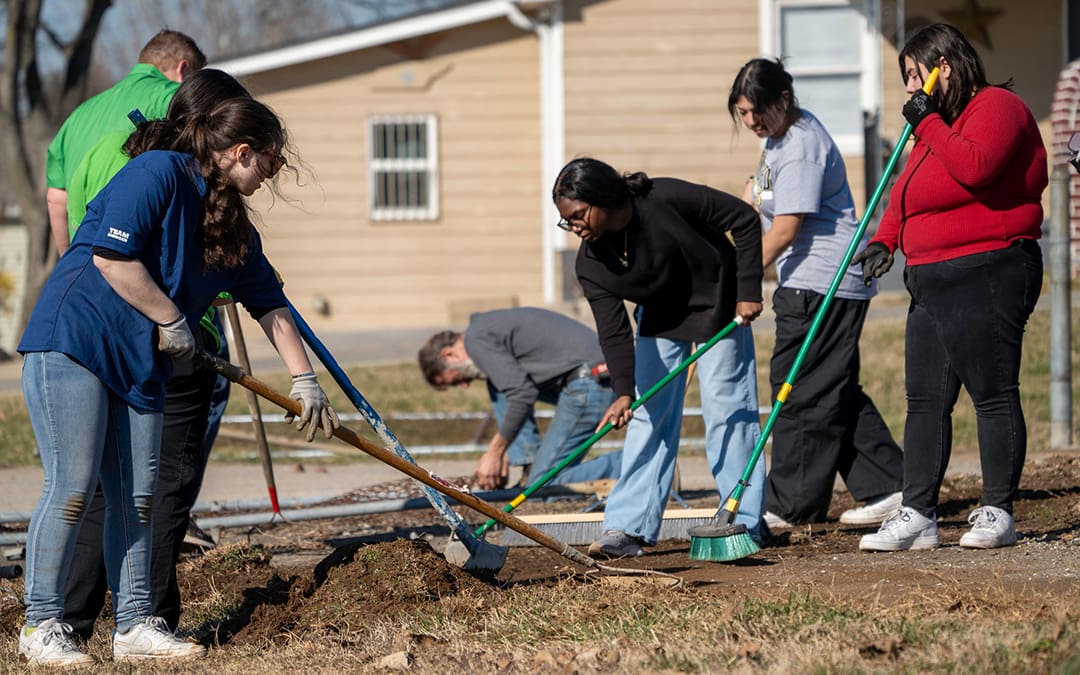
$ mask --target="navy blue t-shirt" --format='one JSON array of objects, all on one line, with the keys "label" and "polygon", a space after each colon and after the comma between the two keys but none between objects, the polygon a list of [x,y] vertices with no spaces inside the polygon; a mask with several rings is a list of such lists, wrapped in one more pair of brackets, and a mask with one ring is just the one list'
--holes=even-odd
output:
[{"label": "navy blue t-shirt", "polygon": [[195,235],[202,220],[205,183],[192,155],[165,151],[148,151],[129,162],[87,206],[87,213],[70,246],[46,282],[18,348],[19,353],[54,351],[65,353],[97,375],[113,391],[136,410],[161,411],[164,406],[164,383],[171,374],[171,358],[156,349],[155,323],[129,305],[108,284],[93,263],[93,247],[106,248],[144,264],[152,279],[181,310],[190,326],[197,326],[200,318],[220,292],[229,291],[237,302],[262,309],[284,307],[287,303],[273,269],[265,257],[258,234],[253,231],[247,256],[241,265],[228,269],[203,270],[203,249]]}]

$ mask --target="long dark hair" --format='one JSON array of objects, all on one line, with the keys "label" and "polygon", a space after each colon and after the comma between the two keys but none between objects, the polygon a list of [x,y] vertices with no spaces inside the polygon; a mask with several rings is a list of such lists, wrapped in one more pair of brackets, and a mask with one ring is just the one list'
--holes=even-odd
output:
[{"label": "long dark hair", "polygon": [[207,186],[202,223],[198,235],[204,247],[204,266],[208,269],[232,268],[242,264],[254,231],[247,205],[242,195],[228,183],[214,156],[242,143],[248,144],[255,152],[281,158],[288,143],[287,133],[277,115],[266,105],[248,97],[235,97],[219,101],[200,115],[195,108],[181,117],[148,122],[140,125],[125,144],[125,150],[132,158],[150,150],[171,150],[191,154],[197,162]]},{"label": "long dark hair", "polygon": [[[950,125],[959,117],[968,103],[978,90],[989,86],[982,61],[972,45],[959,30],[949,24],[939,23],[927,26],[916,32],[906,43],[897,57],[902,77],[906,81],[905,58],[910,58],[918,65],[922,65],[929,71],[938,65],[939,60],[943,57],[948,61],[951,70],[948,91],[940,98],[939,113],[945,122]],[[994,86],[1012,89],[1012,80]]]},{"label": "long dark hair", "polygon": [[580,200],[590,205],[610,210],[623,206],[635,196],[644,197],[652,190],[652,180],[643,172],[627,173],[621,175],[611,166],[599,160],[585,157],[572,160],[561,169],[555,181],[552,192],[552,198],[555,203],[560,199]]},{"label": "long dark hair", "polygon": [[[738,128],[737,100],[743,95],[753,106],[753,111],[759,115],[774,107],[783,112],[785,125],[789,126],[800,117],[801,112],[794,90],[792,77],[785,69],[780,59],[773,60],[762,58],[755,58],[746,63],[737,73],[729,94],[728,105],[729,113]],[[788,92],[788,100],[784,101],[784,92]]]}]

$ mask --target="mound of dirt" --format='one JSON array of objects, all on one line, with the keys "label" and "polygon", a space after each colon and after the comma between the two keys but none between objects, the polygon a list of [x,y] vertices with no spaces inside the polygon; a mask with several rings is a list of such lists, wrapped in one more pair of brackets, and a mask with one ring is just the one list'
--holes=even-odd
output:
[{"label": "mound of dirt", "polygon": [[235,644],[271,642],[309,633],[348,632],[338,627],[362,625],[370,615],[391,616],[431,602],[439,602],[456,596],[489,597],[494,590],[482,581],[451,565],[425,541],[399,541],[372,544],[356,543],[338,548],[314,567],[313,571],[292,576],[286,589],[280,585],[280,577],[274,577],[261,594],[263,601],[253,608],[244,626],[231,635]]}]

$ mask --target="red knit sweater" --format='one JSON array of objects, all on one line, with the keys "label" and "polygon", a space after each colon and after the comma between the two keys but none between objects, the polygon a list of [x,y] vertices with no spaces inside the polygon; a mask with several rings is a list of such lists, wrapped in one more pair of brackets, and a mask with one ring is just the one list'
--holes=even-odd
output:
[{"label": "red knit sweater", "polygon": [[917,138],[904,169],[891,192],[889,205],[872,241],[882,242],[892,251],[899,247],[912,265],[938,262],[976,253],[1000,249],[1021,238],[1039,239],[1043,213],[1040,196],[1048,183],[1047,154],[1034,117],[1023,101],[1009,90],[989,86],[975,95],[950,128],[937,113],[926,117],[915,130]]}]

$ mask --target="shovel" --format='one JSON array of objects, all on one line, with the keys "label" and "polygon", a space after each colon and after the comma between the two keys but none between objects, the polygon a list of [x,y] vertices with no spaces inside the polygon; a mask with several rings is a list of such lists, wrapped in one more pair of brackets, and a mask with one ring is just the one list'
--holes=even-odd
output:
[{"label": "shovel", "polygon": [[[595,569],[610,569],[590,557],[484,501],[457,488],[449,482],[398,456],[392,452],[363,438],[349,428],[343,426],[334,431],[334,435],[350,445],[466,506],[475,510],[579,565]],[[250,390],[295,415],[302,415],[302,409],[300,402],[274,390],[264,383],[246,373],[240,368],[202,350],[197,350],[194,359],[198,364],[212,369],[232,382]]]},{"label": "shovel", "polygon": [[[254,433],[272,509],[271,522],[278,517],[285,521],[280,509],[270,451],[257,396],[251,390],[246,390],[247,401],[252,420]],[[229,301],[226,307],[229,328],[231,329],[234,344],[241,367],[247,372],[251,371],[250,363],[236,305],[233,301]]]},{"label": "shovel", "polygon": [[[421,484],[421,488],[428,501],[450,526],[452,535],[444,554],[450,563],[467,570],[480,570],[499,571],[506,560],[507,549],[490,543],[474,535],[458,514],[452,510],[441,494],[427,485]],[[415,465],[414,460],[371,405],[353,385],[343,370],[290,302],[289,307],[295,323],[304,340],[327,369],[335,381],[386,446],[403,460]]]}]

